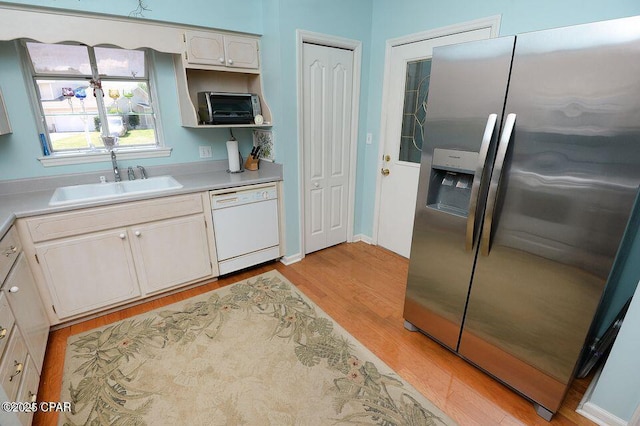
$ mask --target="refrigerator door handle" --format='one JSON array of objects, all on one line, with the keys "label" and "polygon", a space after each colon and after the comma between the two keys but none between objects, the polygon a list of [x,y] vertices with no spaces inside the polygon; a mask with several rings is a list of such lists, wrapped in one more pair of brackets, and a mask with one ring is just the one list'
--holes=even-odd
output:
[{"label": "refrigerator door handle", "polygon": [[489,255],[492,226],[500,182],[502,178],[504,162],[515,123],[516,117],[516,113],[510,113],[507,116],[500,141],[498,147],[495,164],[491,178],[487,201],[487,205],[482,232],[480,247],[481,254],[485,256]]},{"label": "refrigerator door handle", "polygon": [[497,119],[497,114],[490,114],[488,117],[482,140],[478,158],[478,162],[475,174],[473,179],[470,197],[469,215],[467,219],[466,242],[465,247],[467,251],[471,251],[474,245],[475,224],[476,220],[478,201],[479,190],[481,185],[487,158],[489,148],[495,128]]}]

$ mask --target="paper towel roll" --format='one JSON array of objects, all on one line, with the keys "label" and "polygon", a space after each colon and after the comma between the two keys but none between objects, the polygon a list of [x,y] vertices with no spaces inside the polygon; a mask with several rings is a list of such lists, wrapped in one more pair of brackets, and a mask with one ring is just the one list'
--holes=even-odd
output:
[{"label": "paper towel roll", "polygon": [[230,140],[226,142],[228,154],[229,170],[231,172],[238,172],[240,169],[239,151],[238,144],[238,140]]}]

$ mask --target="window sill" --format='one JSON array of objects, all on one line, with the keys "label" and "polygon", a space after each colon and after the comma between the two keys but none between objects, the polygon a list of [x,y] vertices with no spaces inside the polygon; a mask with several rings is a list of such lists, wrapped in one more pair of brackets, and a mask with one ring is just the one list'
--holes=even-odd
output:
[{"label": "window sill", "polygon": [[[101,152],[79,153],[72,153],[66,154],[62,153],[58,153],[48,156],[39,157],[38,159],[44,167],[71,165],[111,161],[110,153],[106,151]],[[171,155],[172,148],[162,147],[164,148],[153,148],[133,149],[121,150],[115,149],[118,160],[167,157]]]}]

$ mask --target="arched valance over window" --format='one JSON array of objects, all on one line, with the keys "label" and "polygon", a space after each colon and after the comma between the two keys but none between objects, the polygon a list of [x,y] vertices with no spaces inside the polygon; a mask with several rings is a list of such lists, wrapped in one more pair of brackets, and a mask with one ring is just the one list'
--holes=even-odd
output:
[{"label": "arched valance over window", "polygon": [[113,45],[127,49],[150,48],[160,52],[176,54],[184,53],[184,31],[195,27],[174,25],[136,18],[119,17],[110,15],[96,15],[49,8],[38,8],[8,5],[0,5],[0,40],[30,39],[45,43],[78,42],[89,46],[104,45]]}]

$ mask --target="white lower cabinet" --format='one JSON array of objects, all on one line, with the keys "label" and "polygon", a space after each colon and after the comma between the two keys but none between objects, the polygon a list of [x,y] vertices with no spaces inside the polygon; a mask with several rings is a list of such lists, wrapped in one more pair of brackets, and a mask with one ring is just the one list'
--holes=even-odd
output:
[{"label": "white lower cabinet", "polygon": [[182,218],[166,220],[133,227],[129,231],[131,238],[137,272],[142,290],[147,294],[167,289],[179,284],[212,275],[212,270],[204,219],[202,215],[197,215]]},{"label": "white lower cabinet", "polygon": [[64,322],[138,300],[177,287],[215,276],[218,274],[210,215],[205,214],[209,209],[208,194],[190,194],[55,214],[26,219],[19,224],[23,233],[31,237],[30,241],[25,238],[25,251],[33,251],[33,266],[41,282],[41,290],[53,324]]},{"label": "white lower cabinet", "polygon": [[137,278],[126,229],[116,229],[110,231],[88,234],[40,244],[36,246],[36,253],[50,291],[55,312],[61,319],[139,297],[141,293],[137,283]]}]

